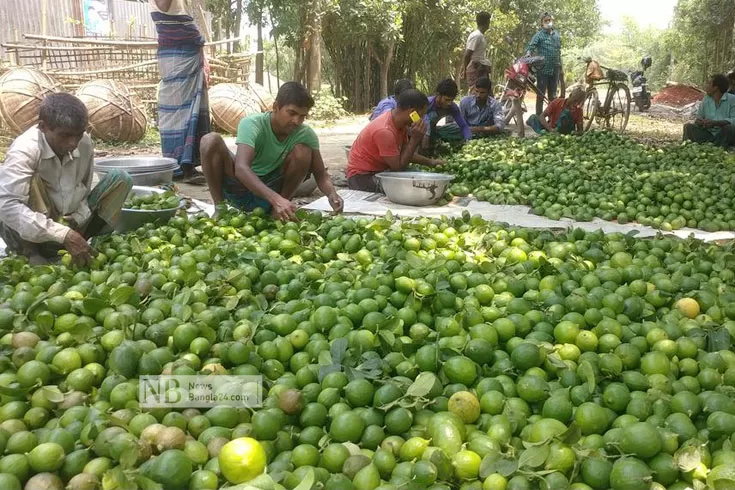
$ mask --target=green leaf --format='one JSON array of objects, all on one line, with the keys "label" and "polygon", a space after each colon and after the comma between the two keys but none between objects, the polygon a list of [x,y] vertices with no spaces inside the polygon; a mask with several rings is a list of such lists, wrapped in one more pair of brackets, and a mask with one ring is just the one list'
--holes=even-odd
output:
[{"label": "green leaf", "polygon": [[140,454],[140,450],[138,446],[134,445],[124,450],[121,455],[119,459],[120,465],[123,469],[130,469],[134,467],[138,459]]},{"label": "green leaf", "polygon": [[518,470],[518,461],[510,459],[498,459],[496,455],[488,455],[481,462],[479,475],[482,479],[487,478],[488,475],[497,473],[507,478],[509,477]]},{"label": "green leaf", "polygon": [[385,330],[378,330],[378,336],[379,340],[384,349],[391,352],[396,341],[395,335],[391,331]]},{"label": "green leaf", "polygon": [[437,380],[436,376],[432,373],[428,372],[422,372],[417,377],[413,383],[409,387],[406,393],[407,396],[420,397],[426,397],[432,390]]},{"label": "green leaf", "polygon": [[520,456],[518,462],[519,467],[524,468],[537,468],[543,464],[548,456],[549,452],[549,445],[540,445],[542,446],[537,446],[526,449]]},{"label": "green leaf", "polygon": [[140,490],[164,490],[163,486],[160,484],[140,474],[137,474],[135,482],[139,486]]},{"label": "green leaf", "polygon": [[88,316],[94,317],[98,312],[105,308],[109,306],[107,302],[99,298],[93,298],[87,297],[81,302],[82,308],[82,313]]},{"label": "green leaf", "polygon": [[118,466],[106,472],[102,479],[102,486],[103,490],[133,490],[137,488],[136,484],[127,477],[122,468],[123,467]]},{"label": "green leaf", "polygon": [[334,364],[341,365],[348,347],[348,342],[346,338],[342,337],[334,340],[331,345],[330,350],[331,357]]},{"label": "green leaf", "polygon": [[33,390],[33,387],[23,388],[15,386],[11,387],[5,386],[0,386],[0,395],[3,395],[15,398],[23,397],[27,395],[31,391]]},{"label": "green leaf", "polygon": [[41,390],[45,398],[49,401],[53,403],[60,403],[64,401],[65,397],[64,395],[57,386],[42,386]]},{"label": "green leaf", "polygon": [[587,383],[589,392],[594,393],[596,387],[596,383],[594,369],[591,364],[587,361],[582,361],[578,367],[577,372],[582,381]]},{"label": "green leaf", "polygon": [[311,490],[313,486],[315,481],[315,477],[314,470],[310,468],[307,473],[305,477],[293,490]]},{"label": "green leaf", "polygon": [[135,292],[135,288],[127,285],[119,286],[110,294],[110,304],[113,306],[119,306],[126,303],[131,297]]}]

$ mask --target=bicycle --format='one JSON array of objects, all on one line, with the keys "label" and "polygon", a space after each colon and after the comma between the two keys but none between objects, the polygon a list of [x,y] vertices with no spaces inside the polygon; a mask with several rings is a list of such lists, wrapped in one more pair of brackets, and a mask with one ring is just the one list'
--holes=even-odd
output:
[{"label": "bicycle", "polygon": [[[627,85],[628,75],[624,72],[597,64],[599,68],[606,71],[606,76],[590,76],[590,65],[595,62],[590,58],[580,59],[587,64],[587,80],[586,97],[584,105],[584,131],[589,131],[595,121],[601,127],[618,132],[622,134],[626,129],[630,115],[631,99],[630,91]],[[606,86],[607,90],[604,105],[600,106],[600,99],[597,87]]]}]

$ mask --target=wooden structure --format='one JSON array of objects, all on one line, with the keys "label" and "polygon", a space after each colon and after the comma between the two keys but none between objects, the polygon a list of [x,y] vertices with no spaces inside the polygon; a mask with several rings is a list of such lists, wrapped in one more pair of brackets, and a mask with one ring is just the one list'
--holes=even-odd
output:
[{"label": "wooden structure", "polygon": [[15,135],[20,134],[37,123],[39,110],[41,103],[46,96],[61,91],[61,84],[49,75],[30,68],[15,68],[5,72],[0,79],[0,117]]},{"label": "wooden structure", "polygon": [[97,80],[83,84],[76,94],[88,109],[90,131],[92,135],[104,141],[111,142],[137,142],[144,136],[147,126],[147,119],[138,97],[130,91],[126,85],[119,81],[113,80]]}]

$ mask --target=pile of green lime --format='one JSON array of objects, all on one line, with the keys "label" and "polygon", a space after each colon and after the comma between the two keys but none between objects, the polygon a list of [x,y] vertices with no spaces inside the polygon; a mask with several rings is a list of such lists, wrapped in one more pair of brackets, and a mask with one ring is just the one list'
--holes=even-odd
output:
[{"label": "pile of green lime", "polygon": [[123,206],[124,209],[143,210],[169,210],[179,208],[181,198],[174,192],[170,191],[166,191],[161,193],[140,194],[134,192],[129,195]]},{"label": "pile of green lime", "polygon": [[[299,222],[275,223],[261,211],[246,215],[223,209],[215,221],[205,216],[175,217],[164,226],[146,225],[132,234],[107,236],[94,244],[100,252],[89,270],[58,266],[30,267],[23,258],[5,258],[0,263],[0,489],[176,489],[213,490],[228,485],[239,490],[451,490],[640,490],[731,489],[735,484],[735,351],[735,256],[730,248],[667,237],[644,240],[625,235],[574,230],[561,234],[501,226],[472,217],[413,220],[329,218],[298,211]],[[262,406],[141,407],[141,375],[262,376]]]},{"label": "pile of green lime", "polygon": [[460,196],[471,194],[479,200],[499,204],[522,204],[530,206],[535,214],[557,220],[563,217],[581,221],[590,221],[596,217],[621,223],[636,222],[667,231],[688,227],[708,231],[735,230],[735,202],[731,190],[735,177],[735,156],[711,145],[679,144],[658,148],[648,147],[618,134],[606,132],[591,132],[581,136],[550,135],[532,139],[489,139],[474,141],[456,153],[437,171],[454,174],[457,178],[449,193]]}]

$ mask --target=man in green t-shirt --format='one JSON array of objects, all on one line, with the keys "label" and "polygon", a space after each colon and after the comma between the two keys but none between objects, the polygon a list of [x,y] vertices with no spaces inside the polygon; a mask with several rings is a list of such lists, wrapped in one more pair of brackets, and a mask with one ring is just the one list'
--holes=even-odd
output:
[{"label": "man in green t-shirt", "polygon": [[203,137],[200,145],[202,169],[209,186],[209,190],[215,205],[225,200],[242,210],[252,210],[259,207],[269,210],[274,218],[285,220],[294,219],[296,207],[291,201],[298,187],[310,174],[314,175],[318,187],[327,197],[335,213],[343,210],[343,201],[334,188],[320,153],[318,138],[314,131],[302,123],[315,102],[305,88],[297,82],[288,82],[279,89],[272,112],[253,115],[243,119],[239,125],[237,139],[237,154],[233,155],[219,134],[211,133]]}]

